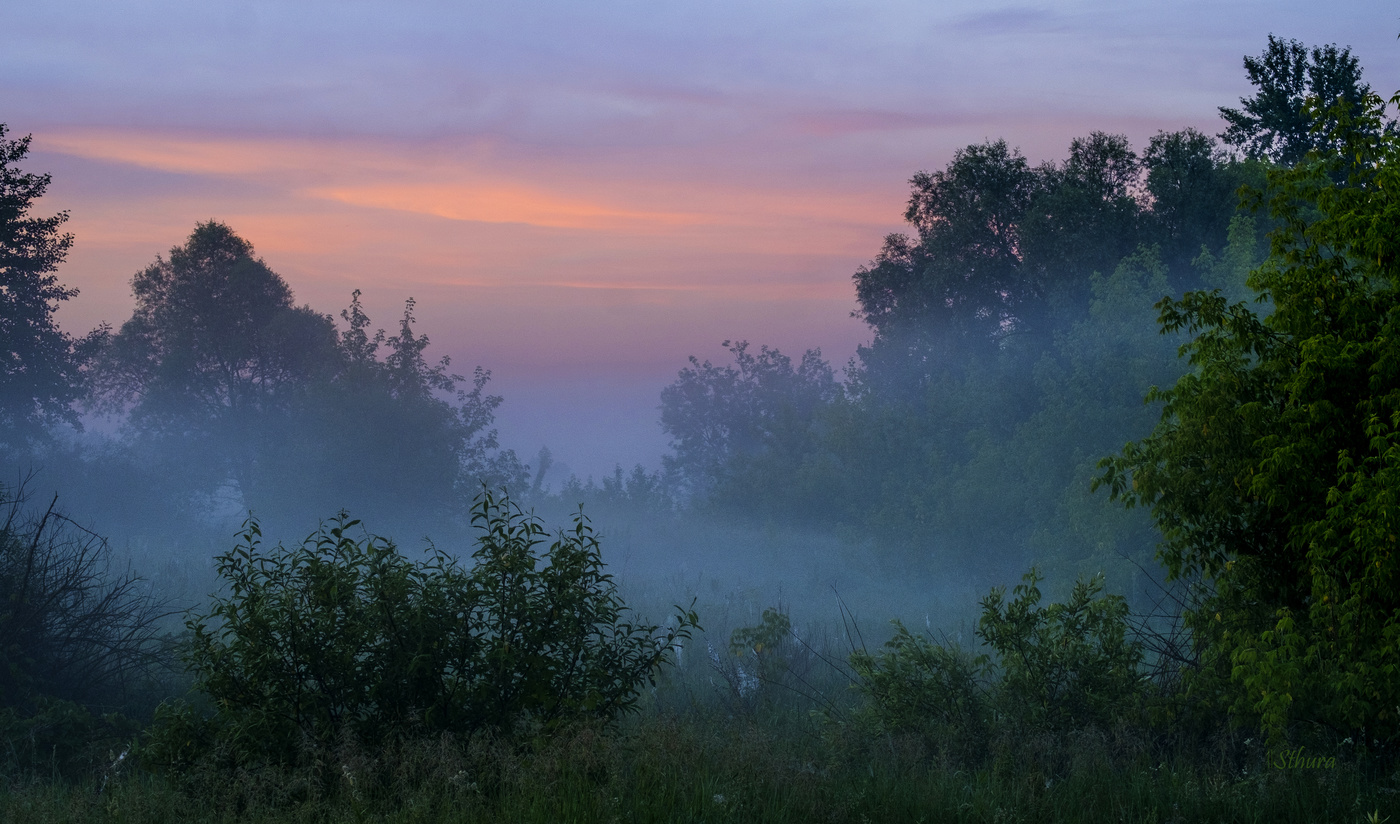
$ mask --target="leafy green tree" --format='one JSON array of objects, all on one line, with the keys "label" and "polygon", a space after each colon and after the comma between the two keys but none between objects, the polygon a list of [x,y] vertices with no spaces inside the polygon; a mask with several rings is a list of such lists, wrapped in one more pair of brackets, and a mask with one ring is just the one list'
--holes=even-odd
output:
[{"label": "leafy green tree", "polygon": [[1064,319],[1080,316],[1088,298],[1089,275],[1111,271],[1117,261],[1138,245],[1142,208],[1133,193],[1140,176],[1139,163],[1125,136],[1094,132],[1087,137],[1072,140],[1067,160],[1060,165],[1048,164],[1041,169],[1045,185],[1021,219],[1022,253],[1028,267],[1037,274],[1039,296],[1050,298],[1030,324],[1043,333],[1062,324]]},{"label": "leafy green tree", "polygon": [[[1219,112],[1229,125],[1220,137],[1248,157],[1263,159],[1289,167],[1301,161],[1311,150],[1334,155],[1341,145],[1335,138],[1338,115],[1358,116],[1372,89],[1362,81],[1360,64],[1348,48],[1339,50],[1335,44],[1309,49],[1299,40],[1285,40],[1269,35],[1267,48],[1261,56],[1244,58],[1244,65],[1250,81],[1258,90],[1253,98],[1241,98],[1241,109],[1221,107]],[[1393,122],[1382,117],[1364,126],[1378,133],[1393,128]],[[1321,100],[1321,106],[1308,107],[1309,99]]]},{"label": "leafy green tree", "polygon": [[[472,521],[481,532],[470,568],[430,545],[426,561],[411,562],[390,542],[367,534],[357,541],[350,532],[359,524],[343,515],[298,546],[263,550],[257,523],[249,521],[240,544],[216,560],[227,593],[216,598],[209,613],[189,621],[195,639],[189,659],[201,687],[219,707],[212,734],[246,759],[294,759],[305,741],[324,748],[348,731],[370,747],[397,735],[448,731],[464,736],[489,727],[506,732],[531,721],[549,729],[577,719],[611,720],[635,708],[640,687],[651,681],[697,624],[695,612],[681,609],[667,628],[634,621],[603,565],[599,542],[583,512],[550,543],[544,526],[505,497],[483,491],[472,509]],[[168,729],[155,731],[154,743],[169,759],[181,755],[177,742],[192,720],[167,712]]]},{"label": "leafy green tree", "polygon": [[1216,255],[1229,241],[1229,226],[1238,209],[1237,189],[1246,185],[1258,188],[1264,184],[1263,164],[1251,161],[1233,162],[1213,138],[1192,128],[1175,132],[1160,132],[1152,138],[1143,154],[1144,188],[1151,201],[1145,236],[1160,247],[1163,262],[1167,265],[1173,290],[1178,293],[1201,286],[1194,262],[1203,250]]},{"label": "leafy green tree", "polygon": [[819,350],[808,350],[797,365],[779,351],[763,346],[757,355],[749,352],[747,341],[723,344],[734,356],[734,364],[722,367],[690,357],[691,366],[680,371],[677,381],[661,391],[662,427],[672,439],[673,455],[667,457],[667,468],[678,475],[698,500],[705,500],[763,459],[785,465],[811,451],[814,445],[814,426],[821,409],[839,396],[840,388],[829,365],[821,359]]},{"label": "leafy green tree", "polygon": [[108,408],[129,411],[128,424],[148,448],[167,456],[164,464],[201,475],[190,479],[195,488],[215,488],[231,478],[247,501],[256,503],[266,486],[262,462],[287,412],[308,384],[334,370],[338,358],[332,320],[306,307],[294,307],[291,289],[227,225],[211,221],[198,225],[187,241],[137,274],[132,283],[137,308],[107,345],[99,383]]},{"label": "leafy green tree", "polygon": [[1400,348],[1400,243],[1393,229],[1400,216],[1400,138],[1384,128],[1385,104],[1372,94],[1358,108],[1344,101],[1311,122],[1336,124],[1319,145],[1340,147],[1338,152],[1270,174],[1269,207],[1280,227],[1271,234],[1271,256],[1250,276],[1249,285],[1271,310],[1262,315],[1214,290],[1160,303],[1162,329],[1188,331],[1194,337],[1182,350],[1194,369],[1172,387],[1149,394],[1166,405],[1154,434],[1104,461],[1101,482],[1129,505],[1148,506],[1163,535],[1160,554],[1173,577],[1202,577],[1214,586],[1214,595],[1189,617],[1203,662],[1193,681],[1196,697],[1215,697],[1220,707],[1259,721],[1278,740],[1292,721],[1312,721],[1370,742],[1400,739],[1400,555],[1396,550],[1400,528]]},{"label": "leafy green tree", "polygon": [[23,172],[18,166],[28,154],[31,138],[6,139],[7,127],[0,123],[0,352],[6,353],[0,360],[0,444],[21,452],[55,424],[79,425],[74,405],[83,392],[81,343],[60,330],[53,316],[58,305],[76,295],[78,291],[59,284],[54,273],[73,243],[73,235],[59,232],[69,215],[65,211],[46,218],[32,215],[33,203],[44,195],[51,180],[50,175]]},{"label": "leafy green tree", "polygon": [[1002,140],[960,149],[944,171],[917,173],[911,180],[912,190],[905,218],[918,232],[916,240],[900,234],[888,236],[877,258],[854,275],[859,309],[854,313],[876,332],[875,350],[892,349],[894,359],[917,376],[931,368],[930,359],[968,348],[984,350],[1021,321],[1024,307],[1039,296],[1036,283],[1022,265],[1020,226],[1024,214],[1042,187],[1041,175]]}]

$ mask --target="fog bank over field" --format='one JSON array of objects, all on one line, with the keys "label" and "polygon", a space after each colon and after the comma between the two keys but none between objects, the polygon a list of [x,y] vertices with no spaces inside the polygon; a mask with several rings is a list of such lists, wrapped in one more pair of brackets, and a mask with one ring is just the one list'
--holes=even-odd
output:
[{"label": "fog bank over field", "polygon": [[[1032,809],[1125,810],[1170,798],[1180,818],[1209,817],[1246,797],[1311,814],[1400,778],[1397,586],[1400,470],[1400,247],[1391,226],[1400,184],[1399,100],[1376,93],[1350,47],[1266,36],[1263,53],[1243,57],[1246,95],[1141,133],[1081,123],[1048,155],[1035,128],[967,140],[909,169],[876,218],[847,166],[819,175],[807,142],[767,177],[756,154],[687,185],[693,166],[594,188],[571,148],[634,145],[639,168],[671,168],[654,146],[686,143],[639,113],[637,103],[715,115],[694,137],[720,158],[748,138],[777,145],[792,130],[873,145],[907,131],[950,135],[987,121],[949,109],[935,122],[884,110],[839,111],[767,110],[784,71],[760,64],[743,98],[635,87],[623,101],[593,90],[443,111],[495,136],[467,159],[409,121],[371,153],[320,139],[356,106],[331,106],[308,134],[151,135],[76,126],[55,141],[92,192],[131,183],[132,203],[89,224],[55,205],[36,141],[0,122],[0,650],[0,773],[57,782],[84,770],[106,815],[124,812],[133,762],[146,789],[225,811],[458,809],[500,821],[522,776],[550,773],[543,794],[578,772],[582,818],[625,819],[623,798],[663,796],[695,771],[651,773],[654,746],[703,764],[698,820],[746,818],[795,782],[833,801],[831,820],[883,819],[901,784],[932,793],[899,808],[967,810],[993,786],[1007,796],[968,814],[993,820]],[[66,267],[90,228],[128,259],[121,299],[97,290],[110,320],[84,327]],[[1085,10],[1021,10],[940,21],[973,41],[1062,38]],[[159,170],[173,187],[225,180],[223,217],[189,217],[203,200],[154,197],[122,165]],[[1295,795],[1278,754],[1324,747],[1352,764]],[[1229,789],[1207,816],[1176,785]],[[403,229],[398,242],[423,240],[423,269],[379,239]],[[797,168],[808,181],[778,193],[765,187]],[[554,189],[511,178],[525,170],[558,179]],[[1108,38],[1101,59],[1112,67],[1126,41]],[[787,19],[784,11],[748,12],[765,27]],[[285,212],[257,205],[280,190]]]}]

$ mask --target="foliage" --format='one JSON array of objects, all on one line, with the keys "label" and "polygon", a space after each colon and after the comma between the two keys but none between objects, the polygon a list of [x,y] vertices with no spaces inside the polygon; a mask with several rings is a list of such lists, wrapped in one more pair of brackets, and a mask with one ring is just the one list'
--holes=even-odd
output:
[{"label": "foliage", "polygon": [[[1123,136],[1097,132],[1072,140],[1066,160],[1033,167],[1003,142],[968,146],[943,169],[915,176],[906,217],[916,232],[888,238],[878,258],[855,275],[859,310],[875,336],[846,370],[844,386],[825,378],[788,385],[781,380],[751,381],[739,352],[732,367],[694,361],[663,394],[663,424],[672,436],[671,466],[695,493],[696,502],[768,520],[797,520],[878,538],[877,545],[922,556],[965,554],[970,565],[996,565],[996,574],[1025,567],[1030,552],[1048,552],[1075,571],[1108,570],[1116,587],[1133,571],[1117,554],[1144,561],[1151,553],[1151,526],[1088,494],[1098,457],[1150,427],[1156,411],[1140,402],[1149,385],[1174,381],[1180,373],[1172,341],[1155,334],[1153,302],[1204,282],[1238,290],[1242,264],[1257,263],[1257,218],[1230,230],[1240,184],[1263,176],[1262,164],[1231,161],[1211,138],[1189,129],[1155,136],[1139,158]],[[788,405],[797,415],[764,413]]]},{"label": "foliage", "polygon": [[863,649],[854,651],[849,658],[859,692],[868,700],[862,711],[878,730],[893,732],[913,731],[939,742],[962,758],[974,755],[974,748],[985,748],[992,717],[989,659],[984,655],[974,655],[950,642],[938,643],[909,631],[901,622],[895,621],[895,635],[874,655]]},{"label": "foliage", "polygon": [[123,761],[129,753],[130,743],[139,730],[139,724],[119,713],[94,714],[89,708],[71,701],[47,697],[39,699],[28,711],[19,711],[14,707],[0,707],[0,772],[11,777],[37,777],[77,779],[90,778],[101,768],[108,768],[120,757]]},{"label": "foliage", "polygon": [[1199,283],[1194,262],[1202,253],[1215,254],[1229,242],[1229,227],[1238,207],[1237,191],[1243,186],[1261,187],[1264,182],[1264,164],[1254,161],[1233,162],[1214,139],[1190,127],[1176,132],[1160,132],[1151,138],[1143,154],[1143,188],[1152,205],[1144,215],[1147,224],[1145,235],[1160,248],[1163,261],[1168,267],[1174,293],[1184,292]]},{"label": "foliage", "polygon": [[231,479],[250,503],[257,503],[265,485],[260,463],[278,423],[305,384],[334,367],[336,352],[332,320],[305,307],[295,308],[289,285],[253,253],[253,247],[224,224],[211,221],[197,226],[186,242],[138,273],[131,282],[136,305],[133,315],[107,343],[98,375],[99,392],[106,409],[129,412],[128,426],[151,451],[166,455],[165,465],[186,474],[191,488],[213,490]]},{"label": "foliage", "polygon": [[7,127],[0,123],[0,352],[7,353],[0,363],[0,445],[23,451],[31,440],[43,438],[47,427],[59,423],[78,425],[78,417],[71,404],[80,397],[83,380],[80,371],[88,341],[77,341],[60,330],[53,317],[58,304],[75,296],[78,290],[59,285],[54,272],[72,246],[73,236],[59,231],[68,218],[67,211],[43,218],[31,215],[34,201],[43,196],[50,182],[50,175],[23,172],[17,167],[29,152],[30,138],[6,139]]},{"label": "foliage", "polygon": [[[610,475],[603,476],[600,484],[591,477],[582,482],[573,474],[563,483],[555,498],[572,506],[584,504],[591,508],[619,513],[650,513],[663,515],[673,513],[679,505],[679,491],[675,473],[671,468],[649,472],[640,464],[634,465],[632,471],[626,474],[618,463]],[[542,471],[537,476],[537,481],[553,462],[546,449],[542,449],[538,461]],[[541,485],[537,482],[534,489],[535,495],[544,495]]]},{"label": "foliage", "polygon": [[108,569],[109,550],[106,541],[71,521],[56,509],[56,499],[42,510],[27,508],[24,484],[13,490],[0,485],[0,507],[4,508],[0,531],[0,656],[0,706],[16,709],[22,718],[47,699],[109,706],[122,703],[151,671],[169,659],[159,633],[159,622],[167,613],[163,604],[148,594],[140,579],[128,574],[111,576]]},{"label": "foliage", "polygon": [[680,476],[694,496],[703,501],[731,474],[744,472],[744,465],[761,455],[783,463],[800,458],[813,450],[815,415],[840,393],[830,366],[820,358],[820,350],[808,350],[795,367],[789,357],[764,345],[757,355],[749,352],[747,341],[723,344],[734,356],[734,365],[721,367],[690,357],[691,367],[682,370],[674,383],[662,390],[661,420],[663,429],[671,436],[674,455],[667,457],[666,468]]},{"label": "foliage", "polygon": [[905,218],[918,232],[917,239],[897,234],[888,236],[876,260],[853,275],[859,308],[854,314],[876,331],[877,343],[908,354],[906,366],[916,370],[931,353],[983,348],[1019,321],[1024,306],[1038,296],[1035,284],[1023,267],[1020,249],[1020,222],[1043,183],[1018,150],[1011,150],[1003,140],[961,148],[944,171],[917,173],[911,180],[911,193]]},{"label": "foliage", "polygon": [[[500,450],[491,423],[502,398],[485,393],[491,373],[477,367],[468,390],[457,390],[466,377],[449,373],[450,360],[427,362],[428,337],[414,331],[416,302],[408,300],[396,334],[371,333],[358,290],[341,316],[349,327],[338,333],[332,318],[294,304],[291,289],[229,226],[211,221],[197,226],[186,242],[136,275],[132,284],[137,306],[132,316],[106,343],[98,378],[99,395],[106,410],[127,413],[127,438],[190,491],[210,496],[230,484],[243,505],[279,527],[294,521],[308,508],[338,509],[350,505],[381,518],[427,518],[438,523],[459,515],[480,483],[523,483],[525,472],[513,452]],[[456,394],[455,404],[439,396]]]},{"label": "foliage", "polygon": [[1032,568],[1007,602],[1004,589],[994,589],[983,601],[977,633],[990,652],[975,656],[950,642],[938,643],[910,632],[897,621],[895,636],[876,654],[857,649],[850,658],[858,689],[868,701],[864,709],[882,730],[919,732],[937,741],[959,758],[986,753],[993,730],[1020,736],[1044,729],[1061,733],[1088,728],[1107,729],[1130,720],[1146,685],[1140,673],[1141,646],[1129,636],[1127,602],[1120,596],[1102,594],[1102,578],[1078,582],[1067,601],[1040,607],[1039,572]]},{"label": "foliage", "polygon": [[241,544],[217,558],[218,570],[229,591],[188,624],[196,637],[189,658],[201,687],[218,704],[220,733],[236,752],[289,758],[304,739],[325,747],[346,731],[370,746],[418,729],[466,735],[488,727],[508,732],[525,720],[551,727],[580,717],[608,721],[635,708],[638,688],[651,679],[698,622],[693,611],[680,611],[669,628],[633,622],[602,564],[598,539],[581,511],[542,555],[545,527],[505,498],[483,490],[473,508],[473,523],[483,531],[470,570],[431,545],[425,562],[407,560],[392,543],[369,535],[357,542],[348,532],[359,523],[342,516],[296,547],[263,551],[256,522],[248,522]]},{"label": "foliage", "polygon": [[1089,725],[1107,727],[1123,719],[1141,693],[1143,682],[1138,669],[1141,659],[1140,645],[1128,636],[1128,606],[1123,596],[1102,594],[1103,578],[1077,582],[1067,601],[1040,608],[1039,571],[1032,568],[1014,590],[1012,599],[1006,602],[1004,589],[996,588],[983,601],[977,634],[997,655],[1000,673],[999,698],[1002,710],[1020,723],[1064,729]]},{"label": "foliage", "polygon": [[255,502],[264,521],[290,522],[307,509],[349,508],[397,526],[425,521],[434,526],[460,515],[475,489],[484,484],[518,487],[525,483],[525,470],[512,450],[501,450],[492,423],[503,398],[486,393],[491,374],[478,366],[470,380],[470,390],[458,389],[466,377],[451,373],[447,356],[430,365],[425,354],[431,339],[414,330],[416,301],[407,300],[397,334],[368,333],[370,318],[363,312],[358,289],[341,315],[349,327],[340,333],[338,368],[309,384],[285,421],[266,435],[276,441],[262,458],[265,474],[275,481],[275,489],[298,488],[294,512],[280,496]]},{"label": "foliage", "polygon": [[[1241,98],[1241,109],[1220,107],[1221,115],[1229,125],[1221,138],[1248,157],[1266,159],[1286,167],[1299,163],[1310,152],[1335,155],[1343,146],[1336,138],[1339,117],[1355,118],[1362,112],[1372,88],[1361,80],[1361,67],[1348,48],[1339,50],[1335,44],[1309,49],[1299,40],[1285,40],[1269,35],[1266,51],[1257,57],[1244,57],[1244,66],[1251,82],[1258,90],[1253,98]],[[1394,126],[1380,118],[1365,124],[1372,137]],[[1320,106],[1309,108],[1309,100],[1322,101]]]},{"label": "foliage", "polygon": [[754,718],[760,710],[779,708],[780,696],[797,697],[829,704],[813,681],[814,668],[822,656],[794,630],[787,607],[780,605],[763,609],[758,625],[736,628],[729,636],[727,656],[711,647],[710,654],[711,669],[721,677],[727,687],[727,705]]},{"label": "foliage", "polygon": [[1084,307],[1089,277],[1096,272],[1107,272],[1139,243],[1143,208],[1134,195],[1140,172],[1139,160],[1125,136],[1094,132],[1088,136],[1071,140],[1068,157],[1061,165],[1047,163],[1040,168],[1042,188],[1021,217],[1021,251],[1027,269],[1035,273],[1033,302],[1021,311],[1024,331],[1046,332],[1064,326],[1067,319],[1078,316]]},{"label": "foliage", "polygon": [[1172,387],[1149,395],[1166,403],[1154,433],[1103,462],[1100,482],[1129,505],[1147,506],[1164,536],[1160,555],[1174,576],[1205,576],[1217,594],[1190,617],[1203,662],[1193,681],[1198,695],[1218,700],[1242,718],[1259,720],[1278,742],[1293,720],[1311,721],[1370,740],[1395,741],[1400,734],[1400,595],[1395,536],[1400,530],[1400,365],[1395,344],[1400,327],[1400,274],[1395,233],[1400,185],[1400,139],[1383,127],[1384,103],[1371,95],[1357,117],[1342,103],[1327,115],[1338,124],[1325,138],[1341,152],[1270,173],[1269,208],[1281,226],[1271,234],[1271,257],[1250,276],[1249,285],[1273,310],[1262,316],[1214,290],[1161,301],[1161,326],[1194,334],[1182,351],[1194,369]]}]

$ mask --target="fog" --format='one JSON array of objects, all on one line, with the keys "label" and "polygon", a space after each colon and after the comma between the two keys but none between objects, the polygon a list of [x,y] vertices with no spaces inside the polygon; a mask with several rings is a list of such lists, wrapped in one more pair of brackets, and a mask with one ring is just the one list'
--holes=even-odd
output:
[{"label": "fog", "polygon": [[[1234,213],[1231,191],[1261,172],[1222,153],[1214,139],[1187,128],[1135,149],[1123,137],[1096,132],[1073,142],[1065,160],[1034,167],[1005,141],[969,145],[943,169],[913,178],[908,235],[893,235],[853,277],[855,317],[868,333],[853,358],[840,364],[818,350],[773,349],[763,339],[729,340],[670,368],[667,382],[644,384],[633,373],[593,379],[560,370],[531,377],[496,375],[487,364],[443,359],[423,307],[409,297],[394,316],[369,315],[358,291],[345,306],[299,306],[292,284],[233,225],[208,221],[134,277],[132,316],[83,340],[89,359],[73,417],[6,446],[6,484],[58,499],[72,517],[105,536],[134,570],[191,607],[216,587],[209,561],[253,518],[267,543],[297,543],[342,511],[412,553],[429,543],[466,558],[475,548],[469,509],[482,488],[501,489],[557,530],[581,507],[599,531],[610,570],[643,611],[694,600],[720,624],[741,622],[779,604],[797,620],[835,625],[853,614],[876,639],[890,620],[968,635],[984,595],[1039,567],[1052,597],[1093,575],[1140,607],[1155,597],[1164,575],[1153,556],[1158,537],[1145,516],[1091,490],[1099,460],[1151,431],[1161,407],[1142,402],[1150,387],[1170,385],[1186,368],[1175,353],[1183,338],[1159,333],[1154,302],[1203,286],[1242,295],[1244,274],[1262,258],[1262,226]],[[989,170],[1012,181],[1009,189],[975,191]],[[997,212],[1010,229],[989,229],[985,211]],[[969,211],[959,190],[982,200]]]}]

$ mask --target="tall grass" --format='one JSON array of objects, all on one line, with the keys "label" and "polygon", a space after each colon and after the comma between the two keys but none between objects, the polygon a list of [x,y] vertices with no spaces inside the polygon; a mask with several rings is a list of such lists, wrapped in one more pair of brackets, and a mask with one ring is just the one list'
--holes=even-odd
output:
[{"label": "tall grass", "polygon": [[0,819],[19,822],[297,822],[330,821],[436,822],[826,822],[943,821],[974,822],[1223,821],[1258,822],[1383,820],[1395,806],[1395,776],[1369,776],[1363,765],[1340,761],[1332,769],[1292,770],[1267,767],[1227,769],[1186,752],[1139,754],[1124,761],[1110,739],[1069,738],[1058,745],[1073,749],[1073,768],[1052,777],[1011,755],[975,769],[957,769],[936,758],[925,742],[913,737],[861,738],[815,721],[807,728],[697,711],[683,716],[651,712],[612,732],[585,725],[555,736],[509,742],[482,735],[464,743],[446,737],[402,741],[379,751],[367,751],[346,740],[297,772],[266,768],[226,771],[210,763],[179,776],[140,771],[70,783],[37,779],[7,781],[0,793]]},{"label": "tall grass", "polygon": [[[182,771],[160,770],[142,762],[140,750],[117,763],[115,757],[76,780],[41,773],[7,776],[0,786],[0,821],[50,822],[550,822],[1117,822],[1351,822],[1382,821],[1400,806],[1400,774],[1338,747],[1331,767],[1284,767],[1244,730],[1221,729],[1209,735],[1169,737],[1149,728],[1081,729],[1033,734],[994,727],[974,757],[928,734],[878,732],[862,721],[844,673],[819,661],[804,676],[816,695],[770,677],[740,693],[730,679],[735,668],[754,665],[729,651],[721,631],[712,627],[710,636],[696,636],[682,660],[641,702],[638,712],[612,727],[581,723],[547,735],[537,728],[509,738],[487,732],[462,740],[449,735],[401,737],[372,749],[343,734],[332,746],[309,747],[296,767],[235,765],[215,751]],[[839,661],[845,638],[830,637],[810,654]],[[821,637],[806,627],[798,635]]]}]

